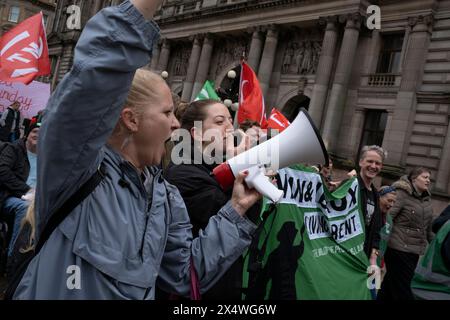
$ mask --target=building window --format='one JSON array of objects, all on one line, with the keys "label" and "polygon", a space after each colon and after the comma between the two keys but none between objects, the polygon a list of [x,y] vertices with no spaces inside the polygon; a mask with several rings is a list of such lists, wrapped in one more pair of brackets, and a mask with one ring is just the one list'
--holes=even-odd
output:
[{"label": "building window", "polygon": [[[388,113],[383,110],[367,110],[366,112],[364,125],[359,150],[364,146],[367,145],[375,145],[382,146],[384,134],[386,126]],[[358,159],[360,154],[360,150],[358,153]]]},{"label": "building window", "polygon": [[20,8],[16,6],[11,6],[9,12],[8,21],[11,22],[17,23],[19,20],[20,12]]},{"label": "building window", "polygon": [[398,73],[400,70],[400,63],[401,53],[403,44],[404,34],[390,34],[388,35],[381,35],[382,42],[380,54],[377,67],[377,73]]}]

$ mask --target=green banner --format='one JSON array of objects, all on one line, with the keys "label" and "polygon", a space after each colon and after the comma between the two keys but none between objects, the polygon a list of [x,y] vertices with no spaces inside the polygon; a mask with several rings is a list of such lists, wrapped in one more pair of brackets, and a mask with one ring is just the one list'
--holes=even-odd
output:
[{"label": "green banner", "polygon": [[206,80],[204,85],[203,87],[197,96],[194,101],[207,99],[211,99],[220,101],[220,99],[215,90],[214,89],[214,85],[210,81]]},{"label": "green banner", "polygon": [[372,299],[367,285],[369,261],[364,252],[365,229],[357,178],[348,180],[332,193],[326,189],[319,174],[307,167],[297,165],[279,171],[277,178],[278,188],[284,191],[281,201],[275,206],[265,205],[263,211],[270,212],[260,227],[256,241],[245,254],[243,281],[244,299]]}]

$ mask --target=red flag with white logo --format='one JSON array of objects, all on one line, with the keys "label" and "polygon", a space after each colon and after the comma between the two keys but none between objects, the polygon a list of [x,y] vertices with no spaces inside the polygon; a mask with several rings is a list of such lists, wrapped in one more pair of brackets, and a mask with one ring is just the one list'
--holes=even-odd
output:
[{"label": "red flag with white logo", "polygon": [[50,65],[46,35],[42,12],[41,12],[25,20],[3,35],[0,39],[0,80],[11,82],[21,82],[25,84],[32,82],[35,77],[50,74]]},{"label": "red flag with white logo", "polygon": [[239,124],[248,119],[258,122],[262,128],[266,128],[266,123],[264,99],[258,80],[253,70],[243,61],[241,65],[240,90],[239,91],[239,107],[237,115],[237,119]]},{"label": "red flag with white logo", "polygon": [[271,112],[270,116],[267,122],[267,127],[272,129],[276,129],[280,132],[281,132],[287,128],[290,124],[289,120],[278,110],[274,107]]}]

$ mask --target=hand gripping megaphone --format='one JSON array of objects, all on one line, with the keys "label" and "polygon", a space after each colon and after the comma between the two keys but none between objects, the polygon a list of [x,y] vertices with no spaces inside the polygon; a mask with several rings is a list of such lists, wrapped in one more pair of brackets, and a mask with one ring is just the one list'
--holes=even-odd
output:
[{"label": "hand gripping megaphone", "polygon": [[251,188],[255,188],[259,192],[270,199],[274,202],[278,202],[282,195],[282,191],[275,187],[264,174],[266,169],[270,169],[274,171],[297,163],[320,164],[328,165],[328,154],[322,139],[318,130],[314,125],[310,117],[305,109],[301,108],[299,114],[290,126],[281,133],[257,146],[250,149],[230,159],[218,166],[212,171],[215,178],[219,183],[224,191],[232,187],[235,178],[238,173],[243,170],[248,170],[249,174],[245,180],[247,185]]}]

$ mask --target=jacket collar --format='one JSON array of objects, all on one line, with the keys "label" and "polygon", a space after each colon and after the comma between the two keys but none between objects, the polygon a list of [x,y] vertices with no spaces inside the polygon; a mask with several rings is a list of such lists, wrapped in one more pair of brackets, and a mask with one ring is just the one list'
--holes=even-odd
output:
[{"label": "jacket collar", "polygon": [[405,175],[400,178],[400,179],[395,182],[394,182],[393,186],[398,189],[401,189],[408,193],[408,194],[417,198],[424,198],[432,196],[428,190],[420,194],[406,175]]},{"label": "jacket collar", "polygon": [[[128,180],[130,182],[145,196],[147,191],[146,190],[143,183],[138,170],[128,161],[123,158],[122,155],[115,151],[114,149],[107,145],[105,145],[104,150],[105,154],[110,158],[116,168],[119,172],[121,176],[121,180],[126,181],[124,185],[126,188]],[[157,166],[148,166],[147,168],[149,173],[155,178],[160,179],[157,181],[162,182],[162,170]],[[134,191],[132,187],[128,189],[137,196]]]},{"label": "jacket collar", "polygon": [[360,175],[360,172],[359,174],[358,172],[357,179],[358,177],[359,187],[361,190],[376,191],[376,189],[374,185],[373,184],[373,183],[370,184],[371,190],[368,189],[365,184],[364,181]]}]

